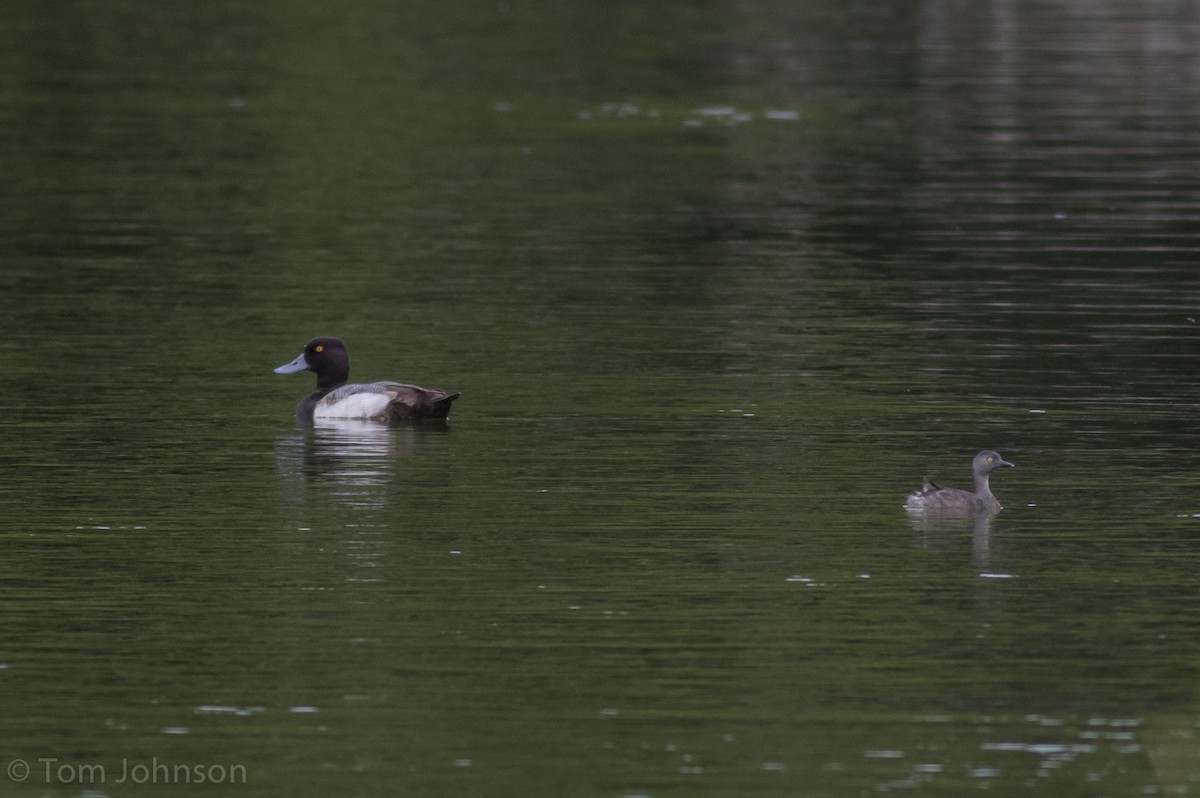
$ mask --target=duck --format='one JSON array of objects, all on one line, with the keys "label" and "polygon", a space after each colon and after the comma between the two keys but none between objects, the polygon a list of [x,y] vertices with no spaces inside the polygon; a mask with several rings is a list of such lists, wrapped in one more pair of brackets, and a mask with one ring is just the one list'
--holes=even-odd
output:
[{"label": "duck", "polygon": [[1004,460],[997,451],[985,450],[976,454],[972,462],[975,488],[974,493],[959,489],[944,487],[926,478],[921,489],[908,494],[904,508],[910,512],[944,516],[968,516],[993,515],[1003,508],[990,490],[989,476],[994,469],[1002,467],[1015,467],[1014,463]]},{"label": "duck", "polygon": [[349,356],[344,342],[337,337],[319,336],[307,342],[301,354],[290,362],[274,369],[274,373],[287,374],[306,370],[315,372],[317,379],[316,390],[299,401],[294,412],[298,422],[308,425],[319,419],[368,419],[387,422],[406,423],[429,420],[444,421],[448,416],[452,403],[460,397],[460,393],[448,393],[444,390],[391,381],[367,383],[349,383]]}]

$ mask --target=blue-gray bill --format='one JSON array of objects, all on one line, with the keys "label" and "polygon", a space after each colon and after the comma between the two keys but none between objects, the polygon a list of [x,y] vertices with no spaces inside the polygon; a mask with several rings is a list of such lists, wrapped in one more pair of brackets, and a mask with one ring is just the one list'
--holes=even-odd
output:
[{"label": "blue-gray bill", "polygon": [[284,374],[292,373],[307,369],[309,366],[304,354],[303,352],[296,359],[289,363],[273,369],[275,373]]}]

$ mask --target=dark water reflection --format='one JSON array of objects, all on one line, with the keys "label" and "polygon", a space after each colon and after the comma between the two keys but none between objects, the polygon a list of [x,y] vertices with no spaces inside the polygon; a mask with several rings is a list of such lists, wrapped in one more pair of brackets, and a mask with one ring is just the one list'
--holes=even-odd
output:
[{"label": "dark water reflection", "polygon": [[[1108,794],[1186,793],[1200,773],[1195,737],[1200,516],[1197,399],[1200,20],[1193,2],[997,2],[688,4],[470,3],[458,9],[210,4],[186,12],[131,3],[1,11],[0,143],[10,201],[0,216],[0,353],[8,399],[0,449],[0,759],[106,765],[115,777],[123,760],[245,764],[251,778],[228,794],[842,795],[889,791]],[[355,379],[402,379],[464,391],[447,429],[291,425],[297,385],[274,380],[269,368],[315,333],[339,333],[352,344]],[[1021,462],[995,489],[1006,509],[987,522],[924,523],[900,508],[923,474],[954,476],[984,446]],[[0,788],[3,795],[161,794],[164,787],[46,777],[44,770]]]},{"label": "dark water reflection", "polygon": [[[983,514],[970,518],[951,518],[910,514],[909,521],[917,535],[916,544],[921,547],[936,546],[941,540],[952,541],[960,540],[965,532],[970,534],[972,558],[972,564],[978,568],[985,569],[989,566],[992,532],[996,519],[994,515]],[[1006,574],[980,574],[986,578],[1005,578]]]},{"label": "dark water reflection", "polygon": [[431,480],[432,484],[412,485],[414,479],[423,480],[429,474],[428,461],[432,457],[442,461],[453,454],[440,438],[450,433],[446,424],[432,424],[420,426],[389,426],[363,420],[329,419],[303,428],[282,438],[276,447],[279,473],[289,488],[304,487],[325,502],[342,505],[349,510],[377,510],[387,508],[389,493],[411,487],[428,489],[437,487],[437,479]]}]

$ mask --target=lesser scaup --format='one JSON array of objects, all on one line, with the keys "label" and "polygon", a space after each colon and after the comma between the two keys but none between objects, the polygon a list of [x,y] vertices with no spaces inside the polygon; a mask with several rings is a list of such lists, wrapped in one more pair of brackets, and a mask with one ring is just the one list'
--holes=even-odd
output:
[{"label": "lesser scaup", "polygon": [[439,389],[429,389],[414,385],[388,381],[365,384],[347,384],[349,373],[349,357],[344,343],[336,337],[317,337],[307,343],[302,353],[292,362],[274,369],[276,373],[284,374],[307,370],[315,372],[317,376],[316,390],[301,400],[296,407],[296,419],[304,424],[323,418],[353,418],[397,422],[408,422],[424,420],[445,420],[458,393],[449,394]]},{"label": "lesser scaup", "polygon": [[930,480],[926,479],[922,488],[908,495],[905,506],[906,510],[928,514],[948,516],[952,515],[963,516],[990,514],[998,512],[1002,507],[989,488],[989,473],[999,467],[1014,467],[1013,463],[1005,461],[996,451],[986,450],[978,453],[973,461],[975,492],[943,487]]}]

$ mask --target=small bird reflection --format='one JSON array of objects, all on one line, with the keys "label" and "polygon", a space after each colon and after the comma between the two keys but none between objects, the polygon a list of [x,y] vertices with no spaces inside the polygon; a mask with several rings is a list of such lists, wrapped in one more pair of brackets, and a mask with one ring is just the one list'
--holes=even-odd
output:
[{"label": "small bird reflection", "polygon": [[972,561],[975,566],[983,567],[989,565],[991,534],[996,513],[983,513],[967,518],[962,517],[928,516],[909,513],[909,518],[914,531],[920,534],[922,548],[929,547],[933,544],[929,536],[940,536],[951,533],[958,534],[967,529],[972,529]]}]

